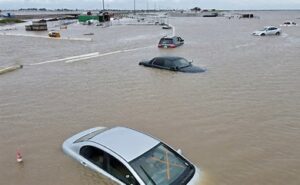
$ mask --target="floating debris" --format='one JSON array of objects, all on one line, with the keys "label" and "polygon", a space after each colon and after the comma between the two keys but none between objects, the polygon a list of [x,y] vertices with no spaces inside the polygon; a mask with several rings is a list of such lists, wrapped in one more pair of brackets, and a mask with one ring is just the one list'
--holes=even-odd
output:
[{"label": "floating debris", "polygon": [[60,33],[58,32],[49,32],[48,35],[49,37],[60,38]]},{"label": "floating debris", "polygon": [[19,163],[23,162],[23,159],[21,154],[20,151],[17,151],[16,157],[16,161]]},{"label": "floating debris", "polygon": [[33,20],[32,25],[26,25],[25,27],[26,31],[46,31],[48,30],[47,25],[47,24],[46,20],[41,20],[37,21],[34,21]]},{"label": "floating debris", "polygon": [[82,34],[85,35],[94,35],[94,33],[84,33],[86,34]]},{"label": "floating debris", "polygon": [[23,65],[12,65],[14,66],[10,66],[5,68],[0,68],[0,75],[6,73],[14,71],[18,69],[24,68],[23,67]]}]

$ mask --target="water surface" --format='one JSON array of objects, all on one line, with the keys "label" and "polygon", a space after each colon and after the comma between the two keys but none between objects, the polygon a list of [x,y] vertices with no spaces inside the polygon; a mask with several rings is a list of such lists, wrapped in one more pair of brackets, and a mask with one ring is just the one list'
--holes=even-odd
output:
[{"label": "water surface", "polygon": [[[74,24],[61,34],[82,37],[84,33],[95,32],[92,42],[73,41],[11,36],[0,36],[0,66],[18,63],[25,65],[23,69],[0,76],[0,179],[4,185],[59,185],[64,184],[81,185],[112,184],[109,180],[87,169],[63,154],[61,144],[65,139],[82,130],[98,126],[127,126],[150,134],[163,140],[176,148],[181,148],[185,156],[204,171],[206,185],[251,185],[255,184],[272,185],[298,185],[300,181],[300,124],[300,77],[300,38],[300,27],[284,27],[282,36],[276,37],[254,37],[249,33],[267,25],[278,25],[287,20],[295,20],[299,15],[299,11],[255,12],[261,19],[246,20],[218,18],[171,18],[169,22],[176,26],[176,33],[185,39],[185,46],[171,50],[161,50],[155,47],[160,37],[170,32],[155,26],[116,26],[105,28],[83,26]],[[205,67],[209,70],[200,74],[188,74],[165,71],[138,66],[138,61],[162,55],[178,55],[194,61],[194,65]],[[32,66],[31,64],[78,55],[96,52],[103,53],[146,46],[150,47],[134,51],[115,54],[71,63],[59,62]],[[15,155],[17,148],[22,152],[24,160],[22,166],[16,163]]]}]

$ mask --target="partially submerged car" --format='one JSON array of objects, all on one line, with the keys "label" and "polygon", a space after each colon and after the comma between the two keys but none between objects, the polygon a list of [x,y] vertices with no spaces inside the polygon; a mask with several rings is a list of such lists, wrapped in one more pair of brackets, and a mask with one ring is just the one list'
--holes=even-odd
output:
[{"label": "partially submerged car", "polygon": [[120,185],[176,185],[180,184],[189,185],[198,185],[201,178],[201,171],[178,152],[177,152],[169,146],[161,141],[150,136],[132,129],[121,127],[107,128],[103,127],[99,127],[83,131],[71,137],[64,142],[62,147],[64,152],[79,162],[84,166],[89,168],[109,178]]},{"label": "partially submerged car", "polygon": [[175,48],[184,44],[184,40],[181,37],[175,36],[171,37],[164,37],[160,39],[158,46],[160,48]]},{"label": "partially submerged car", "polygon": [[168,25],[164,25],[163,27],[162,25],[162,29],[172,29],[172,26]]},{"label": "partially submerged car", "polygon": [[291,21],[285,21],[284,23],[279,26],[297,26],[297,24],[295,22]]},{"label": "partially submerged car", "polygon": [[60,33],[58,32],[52,31],[48,33],[48,36],[51,37],[56,38],[60,38]]},{"label": "partially submerged car", "polygon": [[143,65],[143,66],[156,68],[174,71],[184,72],[191,73],[196,73],[205,72],[206,70],[202,68],[192,65],[192,61],[189,61],[184,58],[180,57],[170,56],[166,56],[162,57],[156,57],[150,60],[143,61],[139,62],[139,65]]},{"label": "partially submerged car", "polygon": [[256,36],[260,36],[273,35],[280,35],[281,33],[281,29],[273,26],[266,26],[268,27],[264,27],[263,29],[258,31],[254,31],[252,34]]}]

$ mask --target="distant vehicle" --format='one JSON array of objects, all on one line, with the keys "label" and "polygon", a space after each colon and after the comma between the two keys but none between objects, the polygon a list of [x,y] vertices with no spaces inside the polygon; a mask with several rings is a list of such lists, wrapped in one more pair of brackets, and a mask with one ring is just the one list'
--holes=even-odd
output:
[{"label": "distant vehicle", "polygon": [[281,33],[281,29],[273,26],[266,26],[268,27],[264,27],[264,29],[257,31],[253,32],[252,34],[256,36],[260,36],[273,35],[280,35]]},{"label": "distant vehicle", "polygon": [[295,22],[291,21],[287,21],[282,24],[279,26],[297,26],[297,24]]},{"label": "distant vehicle", "polygon": [[120,127],[109,128],[99,127],[83,131],[69,138],[63,143],[62,148],[65,153],[80,163],[84,166],[101,174],[121,185],[177,185],[181,184],[188,185],[199,185],[201,178],[201,171],[194,165],[181,155],[181,150],[176,151],[169,146],[161,141],[143,133],[128,128]]},{"label": "distant vehicle", "polygon": [[48,35],[50,37],[59,38],[60,37],[60,33],[58,32],[51,31],[53,32],[49,32]]},{"label": "distant vehicle", "polygon": [[14,18],[15,16],[15,14],[13,13],[8,12],[8,13],[1,14],[0,17],[9,18]]},{"label": "distant vehicle", "polygon": [[204,14],[203,17],[217,17],[218,15],[218,13],[213,13],[209,14]]},{"label": "distant vehicle", "polygon": [[256,17],[252,14],[240,14],[239,17],[239,19],[244,18],[252,18]]},{"label": "distant vehicle", "polygon": [[184,44],[184,40],[180,37],[174,36],[172,37],[164,37],[160,39],[158,46],[160,48],[175,48]]},{"label": "distant vehicle", "polygon": [[139,62],[139,65],[142,65],[146,67],[150,67],[168,70],[181,72],[192,73],[198,73],[205,72],[206,70],[202,68],[192,65],[192,62],[185,59],[186,58],[171,56],[167,56],[163,57],[156,57],[154,58],[149,61],[143,61]]},{"label": "distant vehicle", "polygon": [[94,33],[84,33],[86,34],[82,34],[85,35],[94,35]]},{"label": "distant vehicle", "polygon": [[157,23],[161,26],[165,26],[169,24],[167,24],[162,22],[163,23],[159,23],[159,22]]},{"label": "distant vehicle", "polygon": [[162,29],[171,29],[173,28],[169,25],[164,25],[166,26],[162,26]]}]

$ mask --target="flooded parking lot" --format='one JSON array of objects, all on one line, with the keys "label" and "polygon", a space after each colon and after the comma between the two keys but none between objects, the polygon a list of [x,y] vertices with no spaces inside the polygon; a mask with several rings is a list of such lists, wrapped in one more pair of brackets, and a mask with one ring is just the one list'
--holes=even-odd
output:
[{"label": "flooded parking lot", "polygon": [[[163,140],[176,148],[181,148],[184,155],[203,170],[205,174],[205,185],[251,185],[255,184],[272,185],[298,185],[300,181],[300,124],[300,62],[300,27],[283,27],[281,36],[255,37],[250,33],[267,25],[277,26],[287,20],[295,20],[299,25],[299,11],[256,12],[260,19],[235,19],[229,20],[222,17],[214,18],[170,18],[170,23],[176,27],[176,34],[185,39],[185,44],[181,47],[169,50],[156,48],[159,38],[172,32],[163,30],[158,26],[114,26],[105,28],[72,24],[62,35],[93,38],[91,42],[85,41],[54,40],[41,38],[6,36],[0,36],[0,66],[12,64],[24,64],[23,69],[0,76],[0,173],[1,183],[8,185],[56,185],[67,184],[80,185],[113,184],[108,180],[86,169],[62,153],[61,144],[65,139],[82,130],[98,126],[112,127],[118,125],[129,127],[148,133]],[[183,74],[138,66],[138,61],[162,55],[178,55],[194,61],[195,65],[207,68],[207,72],[198,74]],[[89,54],[98,52],[98,56],[76,61],[64,60],[69,57]],[[24,163],[20,165],[16,163],[16,152],[17,148],[23,153]],[[91,32],[95,35],[86,36],[82,34]]]}]

